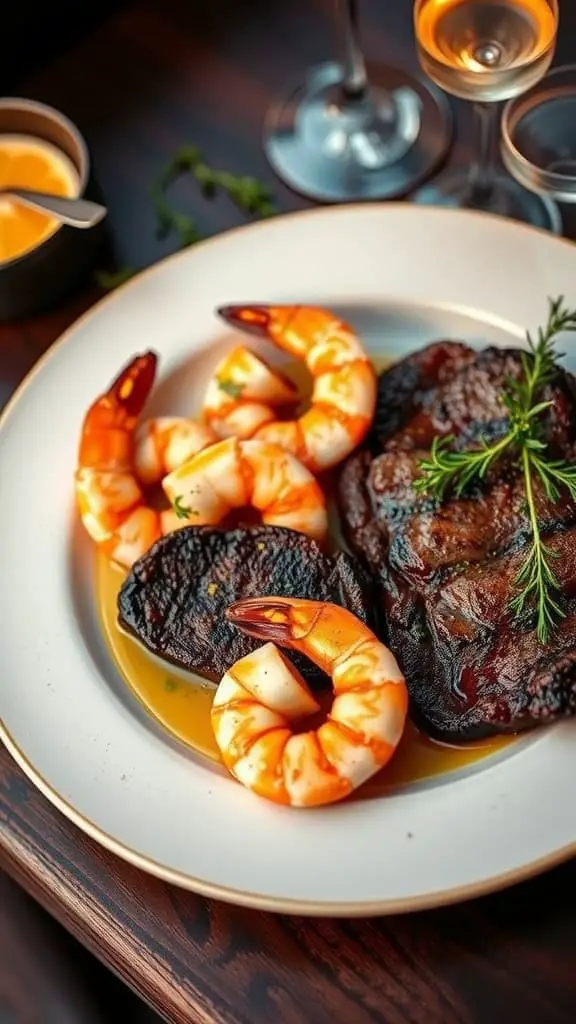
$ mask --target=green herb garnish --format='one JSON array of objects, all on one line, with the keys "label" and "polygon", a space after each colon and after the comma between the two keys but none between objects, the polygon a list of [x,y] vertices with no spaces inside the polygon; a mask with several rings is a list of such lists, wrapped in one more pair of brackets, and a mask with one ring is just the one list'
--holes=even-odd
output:
[{"label": "green herb garnish", "polygon": [[[255,214],[262,217],[273,215],[276,211],[272,201],[271,193],[267,186],[250,176],[237,177],[226,171],[211,171],[203,166],[204,172],[208,171],[211,176],[210,188],[215,192],[219,187],[226,193],[228,197],[240,210],[249,214]],[[196,178],[202,185],[202,181],[198,177],[198,167],[195,173]]]},{"label": "green herb garnish", "polygon": [[138,270],[131,268],[122,268],[115,271],[96,271],[96,280],[100,287],[106,290],[112,290],[120,286],[137,274]]},{"label": "green herb garnish", "polygon": [[[202,240],[203,236],[194,218],[174,208],[167,198],[167,191],[183,176],[192,176],[206,198],[214,198],[219,191],[225,194],[239,210],[249,215],[265,218],[273,215],[277,212],[271,192],[267,186],[250,176],[236,176],[229,172],[210,168],[204,161],[203,155],[197,147],[189,145],[181,148],[163,169],[150,190],[156,219],[156,233],[159,239],[166,239],[174,234],[178,240],[179,248],[186,248]],[[107,290],[115,289],[140,271],[130,268],[124,268],[114,271],[97,271],[96,278],[98,285]]]},{"label": "green herb garnish", "polygon": [[549,501],[556,502],[563,487],[576,502],[576,465],[547,458],[548,445],[543,439],[541,414],[554,403],[538,400],[538,395],[556,373],[556,358],[552,341],[563,331],[576,331],[576,312],[564,307],[564,299],[550,300],[547,327],[539,329],[536,342],[527,334],[528,350],[521,353],[522,373],[519,379],[508,378],[501,398],[509,413],[509,428],[503,438],[490,445],[482,440],[477,450],[451,451],[452,437],[435,438],[429,457],[418,464],[423,474],[414,483],[415,489],[441,500],[450,488],[458,497],[469,484],[483,480],[488,470],[507,450],[512,449],[524,478],[528,515],[532,537],[530,550],[514,581],[520,591],[511,602],[511,608],[518,616],[530,609],[537,613],[537,635],[540,643],[545,643],[558,622],[565,614],[556,599],[560,584],[550,565],[556,554],[543,543],[534,494],[534,477],[538,476]]},{"label": "green herb garnish", "polygon": [[164,683],[164,687],[165,691],[169,693],[177,691],[179,687],[178,683],[174,680],[170,678],[166,678]]},{"label": "green herb garnish", "polygon": [[173,504],[173,508],[176,514],[179,519],[188,519],[194,515],[198,515],[197,511],[182,504],[183,499],[183,495],[178,495]]},{"label": "green herb garnish", "polygon": [[428,493],[441,500],[448,489],[452,488],[456,496],[460,496],[466,486],[476,478],[483,479],[489,467],[512,443],[509,433],[502,440],[490,446],[481,441],[480,448],[474,450],[454,451],[449,448],[455,439],[452,435],[434,438],[431,449],[430,458],[421,460],[419,464],[422,474],[414,483],[414,488],[421,493]]},{"label": "green herb garnish", "polygon": [[225,379],[219,378],[217,382],[218,388],[234,400],[238,399],[242,396],[243,390],[243,385],[236,382],[230,379]]},{"label": "green herb garnish", "polygon": [[214,170],[206,164],[199,149],[193,146],[187,146],[180,149],[160,174],[152,189],[152,197],[156,215],[158,236],[165,239],[174,231],[178,236],[181,247],[190,246],[202,238],[194,220],[187,215],[175,211],[166,198],[166,191],[184,175],[191,175],[207,198],[214,198],[220,189],[243,212],[264,218],[276,213],[270,190],[255,178],[244,176],[236,176],[227,171]]}]

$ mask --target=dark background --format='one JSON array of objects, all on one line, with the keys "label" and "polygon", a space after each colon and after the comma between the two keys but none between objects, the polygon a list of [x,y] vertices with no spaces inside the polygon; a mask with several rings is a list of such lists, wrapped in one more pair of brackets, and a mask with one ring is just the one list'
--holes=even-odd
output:
[{"label": "dark background", "polygon": [[[526,1024],[574,1024],[576,1000],[575,864],[567,864],[535,880],[481,900],[426,913],[361,921],[309,921],[242,910],[174,889],[116,859],[65,820],[24,777],[5,750],[0,750],[0,865],[85,944],[174,1024],[200,1021],[215,1024],[447,1024],[507,1024],[516,1015]],[[335,0],[143,0],[139,3],[61,1],[52,5],[4,1],[1,19],[0,93],[45,100],[69,115],[86,136],[105,201],[118,265],[148,266],[175,248],[175,239],[157,240],[150,183],[183,143],[200,145],[210,165],[259,177],[273,187],[281,212],[308,206],[274,178],[261,147],[261,127],[268,103],[311,65],[338,55]],[[94,1019],[110,1021],[113,1007],[131,1024],[139,1019],[133,1006],[80,949],[4,879],[0,891],[0,1021],[4,1024],[93,1024],[84,999],[91,994]],[[102,292],[90,278],[66,301],[48,313],[17,324],[0,325],[0,407],[41,354]],[[367,56],[416,69],[410,0],[359,0]],[[207,202],[190,181],[175,187],[173,197],[208,236],[245,220],[226,200]],[[471,107],[455,101],[456,141],[450,162],[470,162],[475,143]],[[556,64],[576,60],[576,4],[563,0]]]},{"label": "dark background", "polygon": [[[75,121],[87,139],[113,227],[121,213],[124,230],[113,233],[118,264],[145,266],[174,248],[174,241],[158,245],[149,195],[150,183],[182,143],[194,143],[203,149],[208,163],[239,173],[251,173],[272,185],[282,212],[308,205],[276,180],[260,145],[261,123],[271,99],[316,63],[339,56],[338,0],[142,0],[136,3],[107,0],[79,4],[66,0],[25,16],[12,4],[2,16],[4,39],[0,81],[2,94],[29,96],[55,105]],[[363,41],[367,57],[417,69],[413,35],[411,0],[360,0]],[[210,234],[242,222],[243,218],[227,203],[205,204],[191,183],[177,186],[174,196],[182,208],[196,215],[201,230]],[[458,145],[448,159],[451,163],[469,161],[474,154],[475,126],[470,104],[449,98],[455,114]],[[563,0],[556,64],[576,60],[576,5],[573,0]]]}]

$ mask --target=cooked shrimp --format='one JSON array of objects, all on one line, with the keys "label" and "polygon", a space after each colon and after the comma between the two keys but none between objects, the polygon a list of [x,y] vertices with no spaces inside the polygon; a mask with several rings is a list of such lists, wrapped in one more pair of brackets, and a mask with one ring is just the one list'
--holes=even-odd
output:
[{"label": "cooked shrimp", "polygon": [[[216,691],[211,712],[212,728],[226,767],[237,780],[257,794],[278,803],[307,808],[341,800],[388,763],[394,753],[404,730],[408,706],[408,694],[404,678],[391,651],[353,614],[337,605],[305,600],[269,597],[243,600],[229,607],[227,617],[247,634],[270,642],[235,663],[224,675]],[[314,731],[293,733],[292,723],[320,709],[303,678],[271,641],[305,654],[331,676],[335,695],[328,719]]]},{"label": "cooked shrimp", "polygon": [[134,469],[136,476],[145,487],[159,483],[166,474],[173,471],[194,455],[219,440],[216,433],[208,426],[191,419],[179,417],[160,417],[146,420],[137,426],[135,434]]},{"label": "cooked shrimp", "polygon": [[222,521],[231,510],[251,506],[260,511],[264,523],[293,529],[321,541],[326,537],[328,527],[327,512],[323,492],[310,472],[293,455],[279,447],[255,440],[241,441],[236,438],[228,438],[201,452],[164,478],[162,486],[176,514],[194,525],[216,524]]},{"label": "cooked shrimp", "polygon": [[90,537],[117,563],[128,568],[164,533],[183,523],[176,519],[172,510],[159,512],[147,506],[134,472],[134,435],[137,421],[154,382],[157,359],[155,353],[147,352],[135,358],[123,369],[107,391],[95,400],[85,417],[82,429],[75,480],[75,490],[82,522]]},{"label": "cooked shrimp", "polygon": [[148,486],[159,483],[166,474],[172,472],[194,455],[222,438],[233,436],[244,438],[252,436],[259,427],[276,419],[275,409],[288,407],[298,401],[298,391],[293,382],[241,345],[225,356],[217,366],[209,383],[203,410],[205,424],[192,419],[169,417],[150,419],[140,424],[136,430],[134,463],[136,475],[142,484]]},{"label": "cooked shrimp", "polygon": [[218,313],[229,323],[255,335],[267,338],[280,348],[305,361],[314,379],[311,407],[298,419],[264,424],[253,434],[256,438],[280,445],[297,456],[301,462],[314,472],[325,470],[338,464],[364,439],[372,423],[376,402],[376,374],[371,362],[351,327],[326,310],[304,306],[233,305],[219,308]]},{"label": "cooked shrimp", "polygon": [[216,368],[209,384],[204,401],[203,414],[206,422],[220,438],[235,436],[243,439],[251,437],[259,428],[277,418],[276,409],[293,405],[298,402],[298,391],[294,383],[251,351],[241,346],[226,355]]}]

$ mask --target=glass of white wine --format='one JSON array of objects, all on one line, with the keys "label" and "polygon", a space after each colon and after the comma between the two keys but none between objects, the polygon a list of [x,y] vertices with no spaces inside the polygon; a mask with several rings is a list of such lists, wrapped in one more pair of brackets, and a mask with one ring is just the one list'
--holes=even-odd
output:
[{"label": "glass of white wine", "polygon": [[416,0],[414,12],[418,56],[423,69],[434,82],[453,96],[472,101],[478,122],[478,151],[469,169],[450,169],[415,194],[414,200],[421,203],[476,209],[511,217],[556,232],[560,231],[560,218],[557,208],[549,198],[531,192],[500,170],[497,161],[500,137],[501,103],[525,92],[537,83],[548,71],[555,52],[559,15],[557,0]]},{"label": "glass of white wine", "polygon": [[327,62],[309,70],[305,78],[272,105],[265,119],[263,138],[266,154],[277,175],[297,192],[317,201],[328,202],[389,198],[406,194],[428,178],[445,156],[452,137],[452,121],[449,107],[442,92],[426,78],[383,64],[366,64],[360,43],[359,0],[338,0],[336,5],[340,20],[342,40],[342,62]]}]

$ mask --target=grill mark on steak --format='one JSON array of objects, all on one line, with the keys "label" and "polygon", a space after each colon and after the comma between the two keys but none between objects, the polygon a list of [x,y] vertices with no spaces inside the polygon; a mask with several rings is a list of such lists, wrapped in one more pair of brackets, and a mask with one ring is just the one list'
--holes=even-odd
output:
[{"label": "grill mark on steak", "polygon": [[[195,672],[216,683],[235,661],[256,649],[260,642],[241,633],[225,618],[225,611],[233,601],[254,596],[282,596],[306,598],[332,602],[347,608],[373,629],[377,629],[372,579],[357,559],[343,551],[333,556],[323,554],[315,542],[302,534],[283,528],[260,526],[229,531],[189,526],[163,537],[131,569],[118,595],[118,621],[121,628],[135,638],[152,653],[185,670]],[[325,688],[331,685],[325,674],[299,653],[291,653],[290,657],[313,688]]]},{"label": "grill mark on steak", "polygon": [[447,382],[474,357],[474,350],[461,342],[451,341],[439,341],[422,348],[409,359],[394,364],[379,377],[378,400],[374,424],[374,434],[376,438],[392,442],[395,438],[395,446],[402,446],[402,430],[408,423],[412,423],[412,434],[405,437],[408,448],[414,446],[414,439],[419,429],[428,437],[429,429],[427,410],[432,401],[438,384]]},{"label": "grill mark on steak", "polygon": [[[364,448],[350,455],[340,474],[338,497],[345,535],[354,551],[362,556],[376,580],[385,619],[386,636],[406,676],[415,720],[438,738],[457,741],[523,729],[576,712],[576,508],[566,493],[553,505],[535,480],[535,500],[546,544],[559,555],[553,564],[562,586],[560,601],[567,614],[550,643],[544,646],[537,642],[533,617],[520,622],[510,613],[509,602],[515,591],[515,578],[531,539],[523,479],[511,458],[498,460],[483,484],[470,487],[461,497],[439,503],[414,491],[418,460],[426,454],[435,435],[453,434],[457,448],[471,447],[483,436],[491,442],[508,430],[508,419],[500,397],[507,376],[519,377],[522,370],[519,350],[490,347],[478,352],[457,343],[442,342],[419,351],[382,374],[379,381],[379,404],[374,428]],[[572,462],[576,456],[576,380],[561,368],[541,396],[554,404],[542,419],[551,454]]]}]

